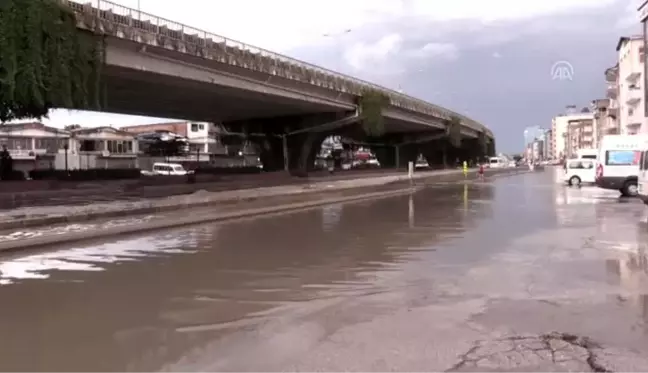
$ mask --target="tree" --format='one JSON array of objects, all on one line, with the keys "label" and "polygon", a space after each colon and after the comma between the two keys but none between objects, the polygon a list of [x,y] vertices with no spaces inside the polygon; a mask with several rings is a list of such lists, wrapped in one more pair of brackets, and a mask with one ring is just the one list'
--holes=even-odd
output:
[{"label": "tree", "polygon": [[77,124],[71,124],[73,125],[68,125],[64,126],[64,130],[67,131],[73,131],[81,128],[81,125]]},{"label": "tree", "polygon": [[104,53],[103,38],[87,32],[79,31],[76,26],[76,18],[73,11],[56,0],[0,0],[0,123],[15,119],[32,118],[40,118],[47,115],[49,109],[57,107],[87,109],[100,109],[101,96],[100,79]]}]

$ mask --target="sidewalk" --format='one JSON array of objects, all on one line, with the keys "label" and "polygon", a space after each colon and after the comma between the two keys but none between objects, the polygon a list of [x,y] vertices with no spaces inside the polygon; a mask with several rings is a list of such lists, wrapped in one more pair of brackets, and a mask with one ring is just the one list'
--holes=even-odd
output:
[{"label": "sidewalk", "polygon": [[[172,211],[201,208],[218,205],[229,205],[244,201],[251,201],[263,198],[309,194],[340,190],[375,187],[409,180],[407,173],[401,173],[384,176],[365,177],[360,179],[326,180],[305,185],[289,185],[218,192],[209,192],[202,190],[186,195],[180,195],[156,199],[145,199],[134,201],[117,201],[101,203],[93,203],[85,205],[28,207],[4,211],[0,211],[0,231],[7,230],[67,223],[87,222],[91,220],[149,214],[155,214]],[[463,179],[462,171],[457,170],[441,170],[415,173],[413,180],[425,180],[430,179],[436,182],[444,182],[457,181]],[[491,170],[490,174],[499,173],[507,170]]]}]

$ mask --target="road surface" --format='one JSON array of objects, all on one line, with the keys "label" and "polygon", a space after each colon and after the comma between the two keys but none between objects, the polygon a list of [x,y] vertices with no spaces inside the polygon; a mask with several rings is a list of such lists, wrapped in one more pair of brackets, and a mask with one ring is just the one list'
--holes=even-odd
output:
[{"label": "road surface", "polygon": [[570,189],[555,182],[560,170],[549,170],[469,184],[436,186],[410,196],[346,205],[329,206],[311,211],[223,224],[210,224],[77,246],[0,257],[0,370],[7,371],[585,371],[648,371],[648,276],[646,209],[638,200],[620,200],[615,193],[592,188]]}]

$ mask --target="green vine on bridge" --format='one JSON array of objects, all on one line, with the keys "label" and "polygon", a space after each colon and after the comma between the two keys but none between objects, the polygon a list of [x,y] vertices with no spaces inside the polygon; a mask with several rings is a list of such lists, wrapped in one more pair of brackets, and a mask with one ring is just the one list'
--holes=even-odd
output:
[{"label": "green vine on bridge", "polygon": [[32,118],[40,118],[47,115],[49,108],[100,109],[104,95],[100,81],[105,47],[101,36],[77,30],[75,15],[73,11],[56,0],[0,0],[0,123],[15,119]]},{"label": "green vine on bridge", "polygon": [[385,132],[385,121],[382,110],[390,104],[390,98],[385,94],[377,90],[365,90],[360,97],[358,103],[360,110],[363,130],[367,136],[374,137],[382,136]]},{"label": "green vine on bridge", "polygon": [[449,120],[446,121],[446,136],[449,142],[453,147],[457,148],[461,146],[462,139],[461,136],[461,119],[456,116],[451,116]]}]

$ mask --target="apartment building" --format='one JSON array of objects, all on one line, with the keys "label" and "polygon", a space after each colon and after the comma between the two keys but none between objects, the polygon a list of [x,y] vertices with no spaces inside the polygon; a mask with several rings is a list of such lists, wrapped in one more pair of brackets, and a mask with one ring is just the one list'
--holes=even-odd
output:
[{"label": "apartment building", "polygon": [[588,119],[577,119],[569,120],[565,140],[565,158],[575,158],[577,155],[577,151],[581,149],[589,149],[596,148],[594,124],[594,120],[592,117]]},{"label": "apartment building", "polygon": [[[620,134],[619,117],[619,104],[618,100],[619,92],[619,65],[618,64],[605,70],[605,76],[607,87],[606,92],[607,106],[606,108],[598,107],[599,102],[595,104],[597,107],[592,111],[594,111],[604,118],[597,123],[601,124],[597,127],[600,135],[599,138],[604,135],[609,134]],[[607,112],[607,117],[603,117],[603,113],[602,111]],[[605,103],[601,103],[601,106],[605,106]]]},{"label": "apartment building", "polygon": [[610,107],[615,101],[608,98],[604,99],[597,99],[592,101],[591,105],[591,109],[593,113],[593,125],[594,141],[593,148],[597,148],[600,143],[602,137],[609,134],[619,134],[618,123],[616,117],[618,110]]},{"label": "apartment building", "polygon": [[[565,114],[557,116],[552,119],[551,136],[550,157],[551,159],[560,160],[567,158],[568,145],[571,146],[571,142],[569,142],[569,135],[568,131],[570,127],[570,122],[585,120],[593,121],[594,113],[589,112],[587,113],[581,113]],[[594,136],[592,128],[591,136]]]},{"label": "apartment building", "polygon": [[636,134],[645,132],[648,133],[648,129],[645,124],[645,115],[646,107],[644,85],[644,63],[645,55],[644,40],[643,36],[638,35],[629,37],[621,37],[617,45],[618,59],[618,92],[619,114],[619,129],[621,134]]},{"label": "apartment building", "polygon": [[543,154],[545,155],[545,159],[550,159],[551,157],[551,146],[553,139],[553,134],[551,129],[547,129],[544,131],[543,140],[543,146],[544,144]]},{"label": "apartment building", "polygon": [[[638,7],[639,17],[642,24],[642,35],[644,51],[648,46],[648,0],[639,0],[640,6]],[[646,62],[646,57],[644,52],[643,59],[643,85],[644,97],[648,97],[648,65]],[[648,118],[648,102],[644,101],[644,116]]]}]

